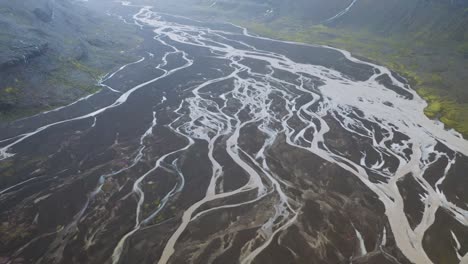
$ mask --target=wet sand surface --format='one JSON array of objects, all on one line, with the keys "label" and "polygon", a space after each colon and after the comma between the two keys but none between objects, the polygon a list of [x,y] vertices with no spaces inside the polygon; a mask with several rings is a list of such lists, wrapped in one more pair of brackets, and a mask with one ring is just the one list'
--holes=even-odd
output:
[{"label": "wet sand surface", "polygon": [[110,7],[112,15],[120,16],[123,23],[134,23],[144,40],[134,62],[116,69],[101,80],[102,90],[65,107],[4,125],[0,131],[0,263],[424,263],[459,263],[468,253],[468,185],[468,142],[455,132],[445,130],[441,124],[424,116],[425,103],[401,77],[383,67],[354,58],[347,52],[332,48],[277,41],[251,35],[245,29],[229,24],[212,24],[160,13],[155,8],[123,2]]}]

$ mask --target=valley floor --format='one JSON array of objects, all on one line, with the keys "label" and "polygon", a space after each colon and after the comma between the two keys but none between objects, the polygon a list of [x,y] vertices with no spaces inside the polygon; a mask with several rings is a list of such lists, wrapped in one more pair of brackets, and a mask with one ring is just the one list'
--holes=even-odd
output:
[{"label": "valley floor", "polygon": [[397,74],[382,66],[355,58],[347,51],[268,39],[250,35],[244,28],[224,23],[201,22],[125,2],[114,4],[118,13],[137,28],[143,40],[136,51],[137,57],[132,63],[119,66],[100,83],[105,89],[72,105],[8,124],[0,134],[0,263],[88,263],[92,264],[151,263],[233,263],[382,263],[456,263],[468,259],[468,181],[468,141],[423,115],[425,101]]}]

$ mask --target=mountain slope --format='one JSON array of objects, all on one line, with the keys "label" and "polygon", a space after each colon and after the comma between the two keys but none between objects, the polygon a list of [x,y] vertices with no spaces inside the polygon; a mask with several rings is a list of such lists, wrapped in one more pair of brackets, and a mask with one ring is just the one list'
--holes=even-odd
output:
[{"label": "mountain slope", "polygon": [[121,50],[128,50],[133,46],[137,45],[138,41],[131,26],[124,26],[114,27],[113,24],[122,24],[117,18],[93,11],[82,6],[81,1],[61,0],[35,0],[11,1],[1,0],[0,5],[0,105],[0,119],[6,120],[23,115],[27,115],[39,110],[66,104],[75,99],[98,89],[95,85],[99,76],[115,66],[131,59],[129,57],[119,55]]}]

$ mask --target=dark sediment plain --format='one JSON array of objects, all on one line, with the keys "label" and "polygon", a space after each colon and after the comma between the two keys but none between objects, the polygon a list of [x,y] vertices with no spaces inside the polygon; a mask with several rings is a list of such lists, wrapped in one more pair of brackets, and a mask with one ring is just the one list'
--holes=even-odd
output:
[{"label": "dark sediment plain", "polygon": [[382,67],[356,59],[345,51],[276,41],[250,35],[243,29],[233,25],[209,24],[160,13],[149,7],[138,7],[126,2],[115,11],[122,15],[122,21],[140,27],[145,40],[140,49],[141,59],[108,74],[101,83],[102,90],[69,106],[12,123],[0,132],[0,263],[405,263],[461,263],[468,257],[468,177],[468,142],[455,132],[445,130],[442,125],[425,117],[423,111],[426,104],[406,83],[404,79]]}]

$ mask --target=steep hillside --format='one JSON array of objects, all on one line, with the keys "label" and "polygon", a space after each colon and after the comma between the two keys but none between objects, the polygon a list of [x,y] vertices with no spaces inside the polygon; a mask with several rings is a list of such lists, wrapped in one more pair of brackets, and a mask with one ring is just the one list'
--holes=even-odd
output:
[{"label": "steep hillside", "polygon": [[[139,43],[133,27],[124,25],[117,18],[93,11],[83,6],[82,1],[62,0],[30,0],[14,1],[0,0],[0,117],[3,121],[21,116],[28,115],[40,110],[65,104],[99,88],[95,86],[98,77],[111,68],[131,59],[127,56],[121,56],[120,51],[128,50]],[[112,26],[119,23],[119,27]]]},{"label": "steep hillside", "polygon": [[423,34],[427,36],[440,38],[444,37],[456,40],[468,40],[468,28],[466,27],[468,19],[464,9],[468,4],[464,3],[458,3],[447,1],[436,1],[418,0],[404,1],[400,0],[386,1],[358,0],[345,16],[332,22],[335,26],[344,27],[367,28],[372,31],[382,34],[393,34],[400,33]]}]

